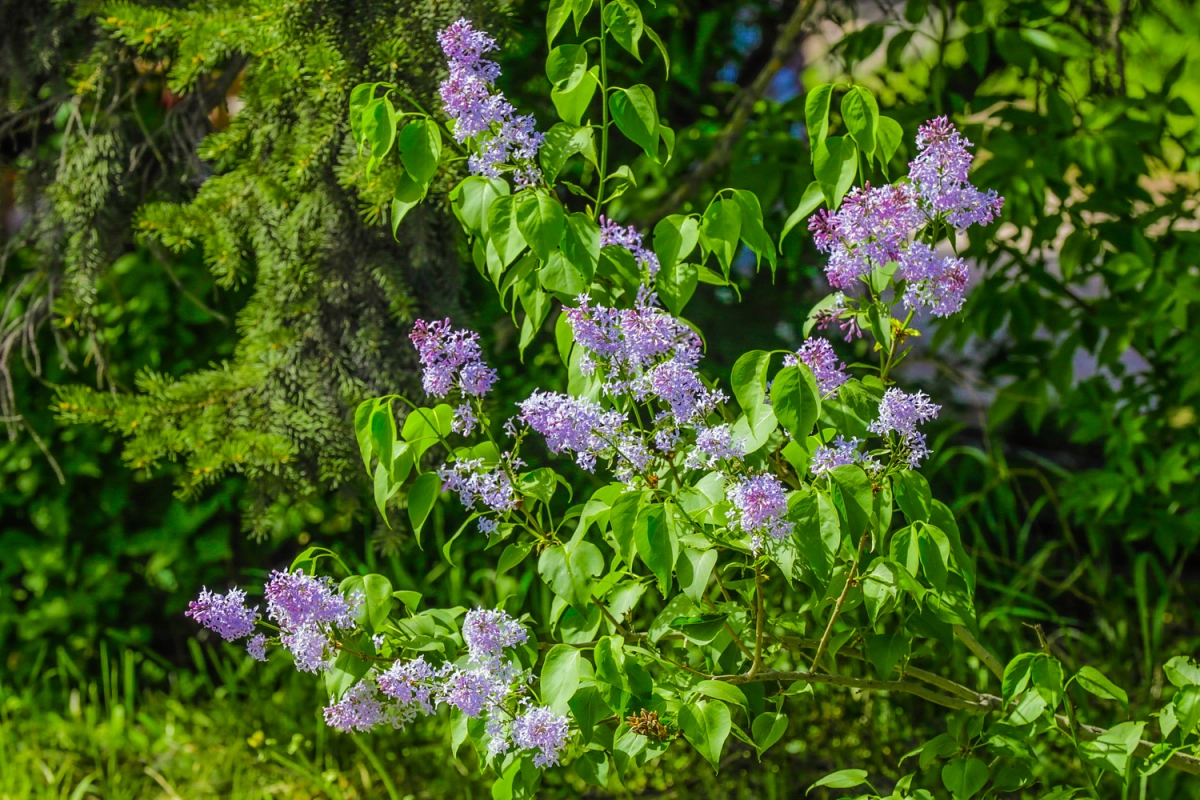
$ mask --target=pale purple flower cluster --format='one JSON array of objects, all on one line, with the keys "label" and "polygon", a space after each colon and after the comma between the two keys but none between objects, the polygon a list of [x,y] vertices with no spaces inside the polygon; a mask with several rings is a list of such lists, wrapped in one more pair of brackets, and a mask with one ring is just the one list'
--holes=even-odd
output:
[{"label": "pale purple flower cluster", "polygon": [[848,440],[839,435],[830,446],[824,445],[818,446],[814,452],[810,467],[813,477],[819,476],[837,467],[857,463],[863,458],[857,448],[862,443],[861,439],[854,437]]},{"label": "pale purple flower cluster", "polygon": [[280,641],[293,655],[298,671],[321,672],[326,668],[326,654],[332,628],[351,629],[356,626],[356,617],[362,603],[362,596],[358,593],[351,602],[339,594],[330,578],[310,576],[299,569],[293,572],[277,571],[272,573],[265,588],[268,615],[281,629]]},{"label": "pale purple flower cluster", "polygon": [[381,692],[386,696],[399,703],[399,715],[403,720],[408,721],[415,717],[418,711],[424,715],[431,715],[434,711],[432,696],[436,688],[436,674],[432,666],[426,662],[423,655],[408,662],[396,662],[378,677],[378,685]]},{"label": "pale purple flower cluster", "polygon": [[891,388],[886,391],[879,407],[879,417],[868,426],[871,432],[884,437],[894,433],[898,436],[899,453],[910,468],[916,468],[929,453],[924,434],[917,430],[917,425],[936,418],[940,407],[930,401],[929,397],[922,392],[908,394],[897,388]]},{"label": "pale purple flower cluster", "polygon": [[787,503],[785,486],[773,475],[761,474],[751,477],[739,477],[731,479],[727,486],[727,496],[733,507],[729,513],[730,526],[751,535],[752,548],[756,551],[760,550],[764,541],[761,535],[766,534],[775,539],[784,539],[792,533],[794,523],[786,519]]},{"label": "pale purple flower cluster", "polygon": [[324,709],[324,717],[327,725],[343,732],[367,731],[386,723],[398,728],[403,723],[393,709],[384,706],[380,699],[375,685],[370,680],[363,680],[348,689],[338,702],[332,703]]},{"label": "pale purple flower cluster", "polygon": [[828,395],[849,380],[849,376],[845,369],[845,364],[839,360],[829,340],[808,337],[795,354],[786,356],[784,362],[786,366],[795,366],[802,362],[812,371],[821,395]]},{"label": "pale purple flower cluster", "polygon": [[[838,211],[822,210],[809,223],[817,248],[830,256],[825,272],[832,287],[849,290],[876,269],[892,262],[898,264],[896,279],[908,282],[903,301],[910,307],[925,307],[942,317],[960,310],[969,276],[965,264],[958,257],[939,258],[922,238],[930,225],[944,221],[961,232],[971,225],[992,222],[1004,203],[994,191],[982,192],[968,183],[968,172],[972,158],[966,148],[970,145],[944,116],[922,125],[917,139],[918,155],[910,164],[909,183],[851,190]],[[831,312],[824,316],[825,325],[838,315]]]},{"label": "pale purple flower cluster", "polygon": [[478,333],[466,330],[456,330],[451,327],[450,319],[428,322],[419,319],[414,325],[410,337],[417,350],[423,369],[423,387],[430,396],[441,398],[457,387],[467,396],[481,397],[490,391],[497,377],[496,371],[483,362]]},{"label": "pale purple flower cluster", "polygon": [[668,360],[648,372],[635,388],[635,395],[652,395],[668,405],[677,425],[692,424],[703,419],[721,402],[727,399],[723,392],[706,386],[695,369],[679,360]]},{"label": "pale purple flower cluster", "polygon": [[469,403],[462,403],[455,407],[451,425],[451,430],[464,436],[470,436],[473,432],[476,426],[479,425],[479,420],[474,410]]},{"label": "pale purple flower cluster", "polygon": [[558,764],[560,755],[567,743],[569,736],[568,722],[566,718],[554,713],[549,707],[531,707],[519,716],[512,724],[512,739],[520,749],[538,750],[534,757],[534,765],[541,768]]},{"label": "pale purple flower cluster", "polygon": [[735,439],[730,425],[724,423],[716,425],[698,428],[694,448],[689,452],[685,464],[692,469],[711,468],[719,461],[739,458],[745,455],[746,443],[744,439]]},{"label": "pale purple flower cluster", "polygon": [[524,643],[529,638],[526,630],[503,610],[473,609],[467,613],[462,626],[462,636],[467,647],[470,660],[478,665],[492,665],[502,654],[504,649]]},{"label": "pale purple flower cluster", "polygon": [[593,374],[598,361],[609,369],[610,392],[618,392],[628,387],[619,382],[640,375],[650,365],[664,359],[674,360],[694,366],[701,356],[701,341],[694,331],[658,306],[656,295],[642,290],[633,308],[623,309],[593,306],[587,294],[577,298],[580,307],[564,309],[577,341],[585,352],[579,368],[587,375]]},{"label": "pale purple flower cluster", "polygon": [[248,608],[245,603],[245,592],[233,587],[224,595],[213,593],[202,587],[202,591],[196,600],[189,603],[189,609],[184,613],[198,623],[220,635],[226,641],[233,641],[251,635],[254,631],[257,618],[257,608]]},{"label": "pale purple flower cluster", "polygon": [[460,19],[439,33],[438,40],[449,63],[449,76],[439,87],[446,113],[454,120],[453,136],[460,144],[474,138],[477,150],[467,161],[472,174],[499,177],[502,166],[512,164],[516,182],[526,186],[536,183],[542,178],[535,160],[545,137],[536,130],[536,123],[532,116],[518,114],[502,93],[494,90],[494,84],[500,73],[499,65],[483,56],[497,47],[495,40],[484,32],[475,30],[469,21]]},{"label": "pale purple flower cluster", "polygon": [[968,172],[973,159],[967,149],[972,144],[943,116],[929,121],[919,128],[916,142],[919,153],[910,165],[910,180],[928,216],[945,218],[957,230],[964,230],[972,225],[991,223],[999,213],[1003,205],[1003,199],[993,190],[984,193],[969,183]]},{"label": "pale purple flower cluster", "polygon": [[248,652],[255,660],[263,661],[267,661],[266,650],[267,639],[264,634],[259,633],[251,637],[246,646]]},{"label": "pale purple flower cluster", "polygon": [[599,457],[617,461],[614,467],[617,476],[626,476],[643,470],[649,462],[650,456],[645,444],[640,437],[627,429],[625,416],[618,411],[606,411],[595,401],[551,392],[536,391],[518,405],[521,410],[520,420],[545,437],[549,450],[554,453],[566,451],[574,453],[577,465],[588,471],[593,471]]},{"label": "pale purple flower cluster", "polygon": [[660,263],[656,254],[644,245],[643,237],[633,225],[622,227],[601,215],[599,219],[600,227],[600,247],[612,245],[625,248],[634,256],[640,267],[648,272],[652,282],[660,268]]},{"label": "pale purple flower cluster", "polygon": [[489,470],[482,467],[484,459],[464,459],[444,466],[438,471],[445,490],[457,492],[463,505],[473,510],[478,502],[490,510],[502,513],[512,510],[516,505],[517,497],[507,473],[504,469],[497,467]]}]

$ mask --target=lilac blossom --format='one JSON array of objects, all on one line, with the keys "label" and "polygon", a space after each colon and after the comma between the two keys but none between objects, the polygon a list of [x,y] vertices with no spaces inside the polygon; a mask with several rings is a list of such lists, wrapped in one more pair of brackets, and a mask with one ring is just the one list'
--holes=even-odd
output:
[{"label": "lilac blossom", "polygon": [[533,759],[535,766],[542,768],[558,764],[560,755],[569,738],[568,720],[564,717],[556,714],[548,707],[535,706],[528,709],[514,720],[512,727],[512,739],[518,747],[525,750],[538,750]]},{"label": "lilac blossom", "polygon": [[251,657],[259,661],[267,661],[266,650],[267,639],[264,634],[259,633],[253,636],[247,643],[246,647],[248,652]]},{"label": "lilac blossom", "polygon": [[526,630],[508,614],[501,610],[475,609],[467,612],[462,627],[462,635],[467,647],[471,662],[480,665],[494,664],[506,648],[512,647],[525,642],[528,637]]},{"label": "lilac blossom", "polygon": [[494,534],[498,527],[498,523],[496,520],[486,517],[481,517],[478,521],[477,526],[481,533],[490,536]]},{"label": "lilac blossom", "polygon": [[297,671],[319,673],[324,672],[328,664],[325,651],[330,644],[330,635],[316,624],[307,624],[281,633],[280,638],[281,643],[293,656]]},{"label": "lilac blossom", "polygon": [[822,395],[829,395],[849,379],[844,362],[840,362],[829,341],[817,338],[808,338],[794,355],[785,356],[785,366],[795,366],[801,363],[805,364],[812,372]]},{"label": "lilac blossom", "polygon": [[248,608],[245,604],[245,592],[234,587],[225,595],[216,594],[203,588],[196,601],[190,601],[186,614],[205,627],[217,633],[226,641],[233,641],[251,635],[254,631],[257,618],[257,608]]},{"label": "lilac blossom", "polygon": [[733,478],[727,486],[727,495],[732,505],[729,516],[731,526],[750,535],[753,549],[757,551],[761,548],[763,541],[762,535],[766,534],[775,539],[782,539],[790,535],[794,527],[794,523],[784,518],[788,510],[785,488],[775,475],[761,474],[751,477]]},{"label": "lilac blossom", "polygon": [[[646,375],[644,381],[638,381],[638,388],[666,403],[678,424],[689,424],[702,419],[727,397],[720,391],[707,387],[693,368],[677,360],[670,360],[659,365]],[[635,389],[636,394],[643,394]]]},{"label": "lilac blossom", "polygon": [[481,397],[490,391],[496,379],[496,372],[484,363],[477,332],[452,329],[449,318],[441,321],[427,322],[419,319],[414,325],[410,337],[417,351],[423,370],[423,386],[428,395],[439,398],[444,397],[454,388],[459,388],[466,396]]},{"label": "lilac blossom", "polygon": [[307,625],[331,625],[341,628],[353,628],[361,597],[357,595],[354,604],[339,594],[330,578],[310,576],[298,569],[294,572],[272,571],[265,589],[269,617],[283,629],[296,630]]},{"label": "lilac blossom", "polygon": [[916,468],[929,453],[924,434],[917,430],[917,425],[936,418],[940,406],[932,403],[929,397],[922,392],[908,394],[897,388],[887,389],[879,407],[879,417],[868,426],[871,432],[881,436],[896,434],[901,455],[910,468]]},{"label": "lilac blossom", "polygon": [[460,19],[439,33],[438,40],[449,63],[449,76],[439,87],[446,113],[454,120],[453,136],[461,144],[473,138],[478,150],[468,158],[468,167],[473,174],[498,178],[504,165],[513,164],[515,181],[523,185],[532,185],[542,178],[535,161],[544,139],[531,116],[518,114],[501,92],[493,91],[495,81],[500,75],[500,66],[483,55],[497,48],[495,40],[482,31],[476,31],[468,20]]},{"label": "lilac blossom", "polygon": [[331,704],[324,709],[324,717],[327,725],[343,732],[368,731],[386,722],[398,727],[400,722],[394,713],[390,713],[380,701],[375,685],[368,680],[363,680],[348,689],[339,701]]},{"label": "lilac blossom", "polygon": [[598,456],[617,460],[614,470],[619,478],[644,470],[650,460],[648,449],[639,436],[625,429],[625,416],[618,411],[605,411],[599,404],[587,399],[554,393],[537,391],[518,405],[521,410],[520,419],[546,438],[548,448],[554,453],[566,451],[573,452],[580,467],[593,472]]},{"label": "lilac blossom", "polygon": [[735,439],[730,425],[722,423],[711,427],[703,427],[698,430],[694,448],[688,455],[685,464],[691,468],[710,468],[718,461],[739,458],[745,455],[746,443],[744,439]]},{"label": "lilac blossom", "polygon": [[936,316],[947,317],[959,311],[964,303],[969,274],[966,264],[962,259],[954,256],[940,258],[927,243],[915,242],[900,260],[897,277],[907,282],[903,300],[909,308],[925,307]]},{"label": "lilac blossom", "polygon": [[634,226],[621,227],[601,214],[599,218],[600,228],[600,247],[612,245],[622,247],[629,251],[636,259],[640,267],[648,272],[651,282],[655,277],[661,267],[657,255],[650,249],[645,247],[643,237]]},{"label": "lilac blossom", "polygon": [[470,436],[474,430],[479,424],[479,420],[473,409],[469,403],[462,403],[455,407],[451,425],[451,430],[464,436]]},{"label": "lilac blossom", "polygon": [[458,493],[461,501],[466,508],[474,509],[477,502],[493,511],[504,513],[514,509],[518,500],[507,471],[499,467],[490,470],[483,468],[483,458],[458,460],[452,464],[443,466],[438,473],[444,489]]},{"label": "lilac blossom", "polygon": [[479,717],[487,709],[498,706],[507,694],[509,680],[499,680],[487,669],[464,670],[452,665],[448,665],[438,673],[439,681],[436,692],[436,703],[451,706],[458,709],[469,718]]},{"label": "lilac blossom", "polygon": [[[584,374],[592,374],[598,360],[610,370],[610,379],[622,377],[629,378],[639,376],[650,366],[662,360],[674,360],[694,367],[701,355],[701,340],[690,328],[658,306],[656,295],[642,290],[633,309],[621,309],[593,306],[585,294],[578,298],[579,307],[565,310],[577,342],[584,350],[585,356],[580,365]],[[619,390],[624,387],[618,382],[611,385],[610,389]]]},{"label": "lilac blossom", "polygon": [[831,255],[825,271],[833,288],[849,289],[874,269],[899,258],[912,236],[924,222],[911,189],[904,185],[888,185],[876,187],[867,186],[851,190],[838,211],[822,210],[810,220],[809,227],[818,249]]},{"label": "lilac blossom", "polygon": [[821,445],[815,449],[810,467],[813,477],[819,476],[837,467],[856,463],[863,459],[857,448],[863,441],[855,436],[848,441],[840,435],[829,445]]},{"label": "lilac blossom", "polygon": [[968,182],[968,172],[973,159],[967,149],[972,144],[943,116],[929,121],[919,128],[916,142],[919,155],[910,163],[909,175],[911,183],[925,210],[932,217],[942,216],[955,228],[961,231],[974,224],[987,224],[994,220],[1003,206],[1003,200],[993,189],[983,193]]},{"label": "lilac blossom", "polygon": [[401,721],[411,721],[419,713],[427,716],[434,713],[432,697],[436,687],[436,675],[433,667],[425,661],[424,655],[410,661],[394,663],[378,677],[377,682],[380,690],[384,695],[398,703],[397,714]]}]

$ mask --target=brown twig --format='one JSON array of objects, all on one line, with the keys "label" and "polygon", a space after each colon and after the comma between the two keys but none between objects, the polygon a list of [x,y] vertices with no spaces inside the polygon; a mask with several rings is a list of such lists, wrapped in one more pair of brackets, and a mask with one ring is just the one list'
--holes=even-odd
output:
[{"label": "brown twig", "polygon": [[675,212],[695,194],[705,182],[723,169],[731,160],[734,147],[741,138],[755,106],[786,61],[794,54],[796,43],[818,0],[799,0],[791,16],[784,25],[773,46],[770,58],[751,84],[745,87],[738,93],[729,106],[730,119],[718,135],[707,157],[682,178],[677,188],[661,203],[651,216],[656,220]]},{"label": "brown twig", "polygon": [[863,533],[859,543],[855,562],[847,575],[845,584],[836,602],[828,623],[820,641],[810,669],[815,670],[826,650],[836,621],[842,607],[855,580],[858,568],[862,560],[864,551],[870,536],[869,530]]}]

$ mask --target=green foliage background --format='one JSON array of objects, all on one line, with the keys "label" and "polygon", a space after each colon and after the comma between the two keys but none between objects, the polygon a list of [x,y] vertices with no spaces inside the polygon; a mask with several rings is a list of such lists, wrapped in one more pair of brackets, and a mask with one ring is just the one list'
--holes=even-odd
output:
[{"label": "green foliage background", "polygon": [[[392,240],[387,217],[395,175],[367,175],[347,132],[348,90],[361,80],[393,80],[432,108],[442,63],[432,34],[462,14],[502,33],[506,90],[548,126],[541,6],[434,2],[4,3],[2,154],[9,220],[1,281],[7,302],[0,322],[1,412],[12,436],[0,444],[0,686],[6,771],[0,794],[57,797],[88,780],[112,797],[160,790],[147,765],[183,793],[265,795],[266,773],[289,785],[283,796],[375,796],[389,774],[399,795],[484,792],[435,755],[440,731],[413,731],[411,758],[394,759],[399,740],[376,736],[363,748],[325,732],[316,718],[283,722],[284,709],[318,707],[277,670],[255,675],[208,643],[198,656],[183,610],[198,588],[258,577],[314,541],[407,587],[445,586],[445,602],[487,601],[506,590],[462,538],[449,574],[435,555],[458,524],[449,511],[422,552],[404,530],[379,530],[358,475],[348,414],[361,398],[416,387],[405,326],[418,316],[452,316],[484,331],[511,398],[561,382],[546,334],[519,361],[514,328],[470,268],[444,210],[415,209]],[[1200,541],[1197,330],[1200,248],[1195,222],[1200,160],[1200,13],[1187,2],[971,2],[870,10],[837,3],[811,7],[789,56],[764,94],[751,91],[796,4],[665,2],[646,12],[672,53],[672,85],[657,103],[680,137],[676,158],[664,169],[642,158],[618,213],[645,228],[708,188],[729,185],[759,192],[778,232],[812,178],[803,134],[804,86],[849,79],[872,87],[907,131],[935,113],[949,113],[986,154],[975,180],[1007,197],[1001,234],[969,243],[981,270],[965,314],[941,326],[910,375],[958,406],[936,441],[938,494],[950,498],[980,566],[985,630],[993,643],[1037,640],[1025,623],[1043,625],[1063,661],[1094,664],[1150,701],[1163,686],[1155,664],[1200,642],[1193,550]],[[673,751],[644,787],[782,797],[829,770],[853,766],[892,776],[907,745],[941,724],[920,706],[896,699],[821,697],[793,703],[792,746],[760,768],[736,762],[713,779]],[[740,306],[725,291],[702,287],[690,315],[709,334],[709,357],[723,370],[747,347],[793,345],[817,290],[820,260],[801,228],[788,235],[777,281],[742,276]],[[225,742],[241,772],[173,772],[152,754]],[[1149,797],[1200,797],[1196,786],[1162,775]],[[742,131],[726,124],[740,102],[752,109]],[[650,57],[622,79],[641,80],[662,63]],[[1047,771],[1071,769],[1066,753],[1048,753]],[[965,679],[981,669],[962,654],[953,666]],[[175,740],[162,721],[176,715],[187,735]]]}]

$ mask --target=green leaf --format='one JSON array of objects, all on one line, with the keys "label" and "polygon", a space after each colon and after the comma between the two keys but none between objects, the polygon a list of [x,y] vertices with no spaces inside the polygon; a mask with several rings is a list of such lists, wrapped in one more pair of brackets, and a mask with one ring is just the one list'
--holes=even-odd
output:
[{"label": "green leaf", "polygon": [[683,551],[677,562],[676,571],[681,590],[694,602],[700,604],[717,559],[717,551],[713,549],[700,551],[689,548]]},{"label": "green leaf", "polygon": [[678,713],[678,722],[686,740],[710,763],[715,770],[719,770],[720,758],[723,747],[731,728],[731,718],[728,708],[721,701],[712,701],[703,705],[695,704],[688,704],[681,707]]},{"label": "green leaf", "polygon": [[677,263],[671,266],[660,268],[655,280],[655,284],[660,298],[669,311],[676,316],[681,316],[684,308],[694,294],[699,281],[699,270],[695,264]]},{"label": "green leaf", "polygon": [[1089,666],[1084,666],[1079,670],[1074,679],[1079,686],[1093,695],[1106,699],[1116,700],[1123,706],[1128,707],[1128,697],[1126,692],[1110,680],[1096,668]]},{"label": "green leaf", "polygon": [[364,597],[365,615],[371,631],[376,634],[382,632],[389,622],[393,592],[392,586],[389,580],[384,576],[376,574],[368,574],[362,577],[362,589]]},{"label": "green leaf", "polygon": [[520,230],[517,219],[517,197],[510,195],[503,195],[493,199],[488,210],[488,237],[500,261],[502,267],[507,268],[525,248],[526,242]]},{"label": "green leaf", "polygon": [[705,212],[700,229],[700,241],[706,250],[715,254],[725,277],[728,279],[732,262],[736,253],[742,227],[741,210],[737,201],[723,198],[714,200]]},{"label": "green leaf", "polygon": [[579,127],[563,122],[558,122],[548,131],[539,152],[539,160],[547,183],[553,184],[569,158],[578,153],[583,153],[588,160],[594,163],[596,160],[592,129],[588,127]]},{"label": "green leaf", "polygon": [[820,395],[816,380],[807,366],[801,365],[782,368],[773,380],[770,392],[772,408],[778,420],[796,441],[806,441],[820,415]]},{"label": "green leaf", "polygon": [[[609,96],[609,105],[614,121],[623,134],[633,142],[641,147],[652,160],[658,161],[659,123],[654,94],[648,86],[640,84],[626,89],[618,89]],[[616,7],[616,3],[606,6],[606,9]]]},{"label": "green leaf", "polygon": [[829,125],[828,117],[831,103],[831,99],[834,86],[830,84],[825,84],[814,88],[808,92],[805,102],[806,127],[808,132],[810,144],[810,154],[814,159],[821,144],[825,142],[828,133]]},{"label": "green leaf", "polygon": [[878,677],[882,680],[888,680],[897,663],[908,653],[910,642],[902,628],[898,626],[889,633],[877,634],[864,631],[863,636],[866,646],[866,654]]},{"label": "green leaf", "polygon": [[456,216],[471,235],[482,236],[487,228],[487,212],[493,200],[497,197],[510,194],[508,183],[502,179],[479,176],[471,176],[466,178],[450,191],[449,198]]},{"label": "green leaf", "polygon": [[760,758],[764,752],[780,740],[788,728],[788,720],[787,715],[782,713],[764,712],[757,716],[751,726],[752,737]]},{"label": "green leaf", "polygon": [[518,193],[515,207],[517,226],[524,240],[538,257],[545,261],[557,249],[562,238],[566,223],[563,207],[559,201],[540,191]]},{"label": "green leaf", "polygon": [[679,544],[673,506],[662,504],[653,504],[641,510],[634,528],[634,541],[636,550],[640,558],[655,575],[660,592],[665,598],[671,590],[673,569],[679,554]]},{"label": "green leaf", "polygon": [[822,787],[837,788],[850,788],[867,783],[867,771],[859,769],[848,769],[835,772],[825,776],[811,785],[805,793],[809,794],[814,788]]},{"label": "green leaf", "polygon": [[710,698],[739,706],[744,710],[750,708],[745,692],[740,688],[727,682],[709,679],[699,681],[695,688],[699,692],[705,696]]},{"label": "green leaf", "polygon": [[958,757],[943,766],[941,774],[943,784],[952,794],[955,800],[969,800],[981,791],[986,784],[989,776],[989,771],[986,763],[978,758],[963,759]]},{"label": "green leaf", "polygon": [[925,478],[915,471],[910,470],[900,473],[897,477],[895,485],[897,503],[910,523],[919,521],[924,522],[929,521],[932,513],[932,497],[930,488]]},{"label": "green leaf", "polygon": [[538,272],[538,279],[541,285],[546,291],[558,294],[564,300],[573,300],[589,289],[590,283],[565,257],[561,251],[556,250],[550,256],[546,263]]},{"label": "green leaf", "polygon": [[644,34],[652,41],[659,51],[664,60],[665,79],[669,79],[671,72],[671,63],[669,53],[664,43],[657,33],[649,25],[644,25]]},{"label": "green leaf", "polygon": [[592,580],[604,570],[604,557],[596,546],[584,540],[574,544],[550,547],[543,551],[539,559],[538,571],[553,592],[570,605],[583,610],[591,601]]},{"label": "green leaf", "polygon": [[731,374],[731,383],[733,392],[748,419],[753,422],[764,417],[772,409],[766,402],[766,378],[771,355],[768,351],[756,350],[745,353],[736,361]]},{"label": "green leaf", "polygon": [[408,590],[397,590],[393,592],[393,597],[399,600],[411,611],[415,612],[418,608],[423,595],[419,592]]},{"label": "green leaf", "polygon": [[1113,727],[1093,741],[1079,742],[1078,749],[1095,763],[1123,778],[1126,774],[1129,765],[1129,761],[1137,747],[1146,723],[1142,722],[1124,722]]},{"label": "green leaf", "polygon": [[399,490],[399,485],[391,481],[387,469],[383,463],[378,463],[375,470],[373,484],[373,494],[377,509],[387,525],[391,527],[386,510],[386,502]]},{"label": "green leaf", "polygon": [[588,215],[581,212],[575,212],[567,215],[565,229],[561,244],[564,256],[585,278],[590,283],[595,273],[600,253],[600,237],[599,226]]},{"label": "green leaf", "polygon": [[721,633],[728,618],[728,614],[705,614],[692,616],[673,618],[669,624],[670,628],[678,631],[697,644],[709,644]]},{"label": "green leaf", "polygon": [[617,43],[641,61],[638,46],[643,31],[644,25],[641,12],[636,3],[631,0],[612,0],[604,6],[602,14],[604,25]]},{"label": "green leaf", "polygon": [[740,210],[740,238],[759,260],[765,256],[770,263],[773,273],[776,262],[776,247],[764,228],[762,210],[757,196],[751,192],[739,189],[734,191],[734,198]]},{"label": "green leaf", "polygon": [[852,139],[834,136],[828,138],[815,150],[814,163],[814,173],[825,197],[829,208],[836,209],[852,185],[857,171],[857,150]]},{"label": "green leaf", "polygon": [[1174,685],[1179,688],[1195,685],[1200,685],[1200,669],[1190,657],[1184,656],[1175,656],[1166,662],[1164,666],[1164,672],[1169,681]]},{"label": "green leaf", "polygon": [[506,546],[497,563],[495,574],[497,579],[525,560],[533,549],[533,542],[515,543]]},{"label": "green leaf", "polygon": [[842,115],[850,136],[858,146],[859,150],[870,158],[876,146],[876,132],[878,128],[879,112],[877,102],[870,91],[860,86],[852,86],[842,99],[841,106]]},{"label": "green leaf", "polygon": [[403,172],[397,182],[391,206],[391,228],[394,237],[401,222],[410,210],[421,202],[426,197],[427,185],[416,181],[409,173]]},{"label": "green leaf", "polygon": [[565,44],[552,49],[546,59],[546,74],[555,90],[565,93],[575,89],[586,77],[588,70],[588,59],[586,49],[580,45],[572,44]]},{"label": "green leaf", "polygon": [[886,167],[897,151],[903,139],[903,131],[899,123],[890,117],[880,116],[878,123],[878,128],[876,133],[878,150],[875,155],[879,162],[884,168],[886,175]]},{"label": "green leaf", "polygon": [[364,139],[363,124],[364,112],[374,99],[374,94],[380,82],[359,84],[351,92],[349,104],[349,120],[353,138],[358,148],[360,154],[365,143]]},{"label": "green leaf", "polygon": [[560,117],[563,121],[576,126],[580,125],[599,84],[599,67],[592,67],[588,72],[586,77],[572,90],[564,92],[552,89],[551,98]]},{"label": "green leaf", "polygon": [[1010,701],[1024,690],[1028,685],[1034,660],[1045,657],[1037,653],[1022,653],[1013,658],[1007,665],[1002,676],[1002,695],[1006,702]]},{"label": "green leaf", "polygon": [[882,613],[888,611],[895,602],[899,594],[900,578],[899,573],[900,565],[888,560],[881,559],[875,562],[870,570],[861,580],[865,605],[872,625],[876,623]]},{"label": "green leaf", "polygon": [[426,472],[418,477],[409,491],[408,498],[408,515],[415,536],[419,537],[421,529],[428,517],[441,491],[441,483],[437,474],[433,472]]},{"label": "green leaf", "polygon": [[370,101],[363,111],[362,126],[364,139],[369,143],[372,161],[380,161],[390,150],[396,137],[396,113],[390,98],[384,96]]},{"label": "green leaf", "polygon": [[550,0],[546,21],[547,46],[553,46],[553,42],[570,16],[572,10],[573,0]]},{"label": "green leaf", "polygon": [[431,119],[418,119],[407,124],[399,133],[397,145],[405,171],[418,183],[427,185],[437,172],[442,150],[442,140],[439,126]]},{"label": "green leaf", "polygon": [[541,672],[540,700],[560,714],[565,713],[580,684],[581,671],[585,664],[581,649],[565,644],[555,645],[548,653]]},{"label": "green leaf", "polygon": [[819,182],[814,180],[807,187],[797,208],[790,214],[785,223],[780,239],[780,245],[791,230],[798,224],[803,221],[825,201],[825,197]]},{"label": "green leaf", "polygon": [[854,465],[845,465],[833,468],[829,474],[840,492],[848,530],[854,541],[867,529],[873,508],[874,492],[872,482],[862,469]]},{"label": "green leaf", "polygon": [[653,248],[662,269],[668,269],[686,260],[695,248],[699,237],[699,226],[694,216],[674,214],[664,218],[656,224],[653,234]]}]

